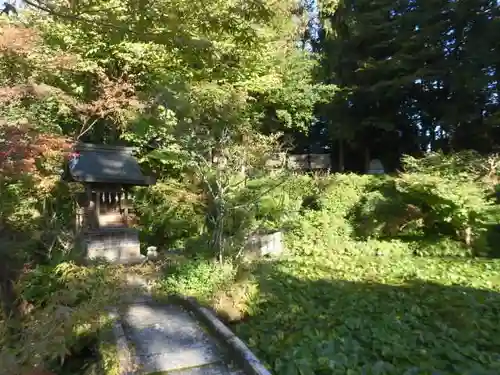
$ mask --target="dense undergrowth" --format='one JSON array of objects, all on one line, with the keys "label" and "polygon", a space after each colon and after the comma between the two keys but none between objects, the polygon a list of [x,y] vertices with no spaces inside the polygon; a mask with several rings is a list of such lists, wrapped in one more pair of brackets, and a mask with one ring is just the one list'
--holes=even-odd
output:
[{"label": "dense undergrowth", "polygon": [[10,157],[0,157],[0,324],[0,361],[3,373],[11,375],[28,374],[35,368],[42,368],[61,375],[101,374],[102,356],[109,351],[104,348],[106,342],[99,337],[106,329],[107,307],[118,303],[125,287],[122,281],[120,269],[97,265],[93,267],[85,267],[79,262],[81,255],[74,249],[75,239],[72,229],[75,216],[75,186],[61,182],[59,174],[67,145],[67,139],[30,130],[25,131],[4,125],[0,130],[0,148],[10,146]]},{"label": "dense undergrowth", "polygon": [[[479,160],[463,154],[449,157],[434,154],[421,161],[407,157],[405,172],[395,176],[324,175],[310,176],[300,175],[288,176],[284,184],[275,184],[282,176],[255,178],[233,194],[232,199],[240,203],[246,195],[260,198],[243,212],[235,211],[225,230],[226,235],[235,237],[244,225],[254,231],[284,230],[287,250],[281,258],[249,261],[231,257],[224,264],[214,263],[208,250],[201,246],[203,203],[194,189],[187,194],[161,184],[140,196],[138,206],[143,213],[145,238],[154,243],[156,233],[162,233],[156,244],[166,247],[184,247],[185,259],[171,263],[159,285],[159,292],[175,291],[196,296],[216,309],[251,346],[275,374],[493,374],[500,372],[500,332],[496,322],[500,305],[500,261],[495,259],[499,211],[495,196],[496,171],[483,171],[475,164]],[[190,225],[176,226],[179,221],[187,221]],[[154,206],[146,203],[154,198]]]}]

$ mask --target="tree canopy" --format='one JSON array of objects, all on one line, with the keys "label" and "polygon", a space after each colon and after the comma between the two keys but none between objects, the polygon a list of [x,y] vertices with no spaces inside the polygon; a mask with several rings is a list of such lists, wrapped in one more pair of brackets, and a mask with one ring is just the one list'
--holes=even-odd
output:
[{"label": "tree canopy", "polygon": [[[322,76],[324,81],[338,85],[338,95],[322,111],[322,122],[330,129],[331,139],[345,139],[356,150],[370,149],[382,159],[397,160],[402,153],[417,154],[430,150],[456,151],[471,149],[487,153],[498,149],[500,138],[497,118],[499,113],[498,90],[499,61],[500,57],[496,35],[499,28],[499,7],[496,1],[483,0],[455,1],[348,1],[319,1],[321,26],[314,44],[321,57]],[[398,149],[390,156],[386,144],[398,143]]]}]

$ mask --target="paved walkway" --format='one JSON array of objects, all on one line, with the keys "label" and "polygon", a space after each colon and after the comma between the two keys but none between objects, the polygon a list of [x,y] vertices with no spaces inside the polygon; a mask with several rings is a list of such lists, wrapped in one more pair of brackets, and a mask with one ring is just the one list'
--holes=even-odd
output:
[{"label": "paved walkway", "polygon": [[[170,304],[160,304],[145,296],[128,305],[121,317],[125,336],[133,348],[135,356],[135,361],[139,368],[137,374],[147,374],[208,375],[243,375],[244,373],[234,369],[225,363],[222,350],[215,340],[202,328],[193,316],[179,306]],[[137,285],[137,279],[132,283]]]}]

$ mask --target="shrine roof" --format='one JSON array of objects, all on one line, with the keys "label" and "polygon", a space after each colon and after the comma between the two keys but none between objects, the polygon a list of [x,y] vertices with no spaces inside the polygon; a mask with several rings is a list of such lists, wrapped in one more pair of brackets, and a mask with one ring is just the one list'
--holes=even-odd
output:
[{"label": "shrine roof", "polygon": [[100,145],[85,143],[78,143],[73,147],[73,151],[68,162],[63,178],[68,181],[73,181],[85,183],[99,183],[112,184],[135,185],[151,185],[155,183],[154,177],[144,176],[136,159],[133,155],[134,148],[119,146]]}]

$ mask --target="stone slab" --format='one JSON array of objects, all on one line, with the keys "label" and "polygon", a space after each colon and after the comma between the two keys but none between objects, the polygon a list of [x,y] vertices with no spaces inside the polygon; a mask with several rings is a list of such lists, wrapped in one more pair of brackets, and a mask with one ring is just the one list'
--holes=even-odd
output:
[{"label": "stone slab", "polygon": [[241,372],[234,372],[229,369],[226,365],[222,364],[214,364],[216,365],[211,365],[193,368],[175,371],[171,371],[168,375],[245,375]]},{"label": "stone slab", "polygon": [[255,234],[250,236],[247,241],[246,246],[246,253],[253,254],[259,257],[262,257],[267,255],[278,256],[282,254],[284,250],[284,242],[283,233],[280,231],[272,233],[259,235]]},{"label": "stone slab", "polygon": [[[169,375],[176,370],[186,371],[186,374],[192,374],[192,372],[188,372],[188,370],[192,371],[204,367],[208,364],[214,364],[219,363],[220,359],[204,356],[199,351],[193,350],[187,350],[178,355],[174,355],[171,353],[166,353],[145,357],[141,356],[136,359],[139,366],[140,374],[150,374],[167,372]],[[216,372],[194,372],[194,374],[220,374]],[[229,375],[229,372],[222,372],[221,375]]]},{"label": "stone slab", "polygon": [[103,259],[109,262],[120,264],[135,263],[137,259],[144,258],[140,252],[140,244],[138,235],[138,231],[131,228],[104,228],[99,230],[85,233],[82,239],[82,242],[87,258],[91,260],[96,259]]},{"label": "stone slab", "polygon": [[202,329],[194,318],[180,307],[173,305],[162,305],[151,303],[142,303],[129,306],[123,317],[125,333],[134,346],[137,361],[143,373],[162,372],[189,368],[222,362],[222,356],[214,340]]}]

